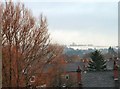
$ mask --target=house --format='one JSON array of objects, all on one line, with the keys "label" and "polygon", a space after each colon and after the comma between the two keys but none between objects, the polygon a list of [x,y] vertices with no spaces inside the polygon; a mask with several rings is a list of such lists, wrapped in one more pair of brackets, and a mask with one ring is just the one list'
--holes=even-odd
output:
[{"label": "house", "polygon": [[[109,61],[105,64],[107,64],[107,68],[109,68],[105,71],[89,71],[85,72],[85,66],[84,68],[85,62],[80,61],[82,62],[79,62],[67,63],[60,66],[60,67],[62,70],[62,72],[58,72],[61,70],[55,70],[57,69],[53,70],[55,71],[51,70],[48,72],[49,69],[53,67],[53,66],[52,64],[47,65],[45,71],[44,69],[44,73],[41,76],[41,77],[43,79],[41,84],[40,82],[41,82],[39,78],[40,78],[39,76],[37,77],[36,78],[36,83],[40,83],[38,84],[36,85],[39,86],[37,85],[41,86],[51,87],[56,86],[54,87],[58,86],[65,87],[65,86],[72,87],[76,87],[80,86],[78,84],[79,82],[77,81],[80,81],[82,85],[82,87],[115,87],[120,85],[119,82],[119,81],[114,80],[114,71],[113,69],[114,65],[114,61]],[[81,71],[81,77],[80,77],[81,79],[78,78],[79,73],[77,72],[78,66],[80,67]],[[120,61],[117,62],[119,65]],[[54,65],[54,68],[58,67],[57,66],[55,67]],[[119,75],[119,79],[120,81],[120,77]],[[53,72],[50,72],[51,71]],[[120,73],[119,74],[120,76]],[[42,85],[39,85],[40,84]]]},{"label": "house", "polygon": [[[117,85],[117,88],[120,84],[118,83],[120,82],[115,80],[114,79],[115,75],[114,74],[114,68],[113,70],[114,66],[114,61],[108,61],[107,64],[107,70],[105,71],[92,71],[84,72],[84,64],[83,62],[71,63],[66,65],[65,68],[64,68],[66,72],[64,76],[69,76],[69,78],[63,81],[71,82],[71,84],[68,84],[67,82],[66,86],[73,87],[78,87],[78,83],[77,80],[78,82],[78,78],[77,74],[78,76],[77,69],[79,65],[82,71],[81,74],[81,79],[82,87],[116,87]],[[119,75],[119,79],[120,81],[120,72],[119,70],[118,77]],[[117,61],[117,66],[120,62],[120,61]],[[63,85],[65,85],[64,83]]]}]

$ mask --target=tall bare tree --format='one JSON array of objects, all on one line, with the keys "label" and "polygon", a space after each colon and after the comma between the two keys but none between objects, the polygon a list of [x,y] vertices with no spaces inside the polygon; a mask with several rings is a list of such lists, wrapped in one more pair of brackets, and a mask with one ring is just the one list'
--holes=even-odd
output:
[{"label": "tall bare tree", "polygon": [[53,59],[57,56],[55,53],[56,47],[52,47],[50,44],[49,36],[47,26],[47,22],[46,18],[41,15],[40,19],[38,22],[28,9],[25,8],[24,4],[18,3],[16,3],[16,4],[11,1],[3,3],[0,4],[1,14],[0,12],[1,20],[1,24],[2,42],[2,61],[3,65],[2,66],[3,70],[2,68],[3,83],[2,81],[3,87],[22,87],[26,86],[30,84],[30,80],[32,76],[34,76],[39,73],[40,74],[41,74],[43,70],[45,65],[49,63]]},{"label": "tall bare tree", "polygon": [[1,50],[2,52],[1,47],[1,39],[2,41],[1,32],[0,34],[0,88],[2,88],[2,53]]}]

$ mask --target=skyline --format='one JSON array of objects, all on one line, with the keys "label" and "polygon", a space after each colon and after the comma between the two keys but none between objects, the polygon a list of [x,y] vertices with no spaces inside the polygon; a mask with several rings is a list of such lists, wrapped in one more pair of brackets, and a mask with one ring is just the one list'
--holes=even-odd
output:
[{"label": "skyline", "polygon": [[48,1],[48,0],[43,1],[45,2],[36,0],[33,2],[28,2],[26,1],[24,2],[25,6],[26,7],[32,11],[34,16],[39,17],[39,16],[41,13],[45,16],[47,17],[48,23],[48,30],[51,36],[52,42],[59,43],[59,44],[68,45],[74,42],[74,43],[81,44],[89,44],[105,46],[114,46],[118,45],[118,13],[117,0],[114,1],[110,0],[106,0],[105,2],[100,0],[84,0],[74,0],[76,1],[71,0],[67,0],[66,2],[58,0],[52,0]]}]

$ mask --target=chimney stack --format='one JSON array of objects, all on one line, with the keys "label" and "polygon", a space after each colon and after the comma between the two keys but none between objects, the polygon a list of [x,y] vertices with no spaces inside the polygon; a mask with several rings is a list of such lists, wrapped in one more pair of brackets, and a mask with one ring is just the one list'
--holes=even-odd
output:
[{"label": "chimney stack", "polygon": [[77,74],[77,78],[78,86],[81,87],[82,87],[81,74],[81,70],[79,66],[78,65]]},{"label": "chimney stack", "polygon": [[118,71],[118,67],[116,61],[114,61],[114,79],[115,81],[118,80],[118,74],[119,76]]}]

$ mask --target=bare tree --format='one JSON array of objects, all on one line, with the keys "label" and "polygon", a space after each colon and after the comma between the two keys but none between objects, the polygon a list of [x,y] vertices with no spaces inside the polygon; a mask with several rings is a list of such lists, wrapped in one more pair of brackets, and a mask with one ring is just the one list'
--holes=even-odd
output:
[{"label": "bare tree", "polygon": [[46,18],[41,15],[40,20],[41,21],[37,21],[33,16],[29,10],[25,8],[24,4],[18,3],[16,3],[16,4],[11,1],[7,2],[4,2],[6,3],[0,5],[1,13],[0,12],[1,20],[1,24],[2,42],[2,60],[3,66],[2,64],[3,72],[2,74],[3,78],[3,87],[21,87],[29,85],[31,76],[35,76],[39,71],[39,74],[41,74],[43,70],[45,65],[49,63],[49,62],[57,56],[54,53],[56,49],[50,45],[50,43],[48,31],[47,26],[47,22]]},{"label": "bare tree", "polygon": [[[0,88],[2,88],[2,51],[1,48],[2,50],[1,43],[2,39],[1,32],[1,22],[0,24]],[[2,9],[2,4],[0,2],[0,14]],[[1,21],[1,14],[0,16],[0,23]]]},{"label": "bare tree", "polygon": [[35,81],[33,85],[39,86],[45,84],[46,84],[47,88],[48,87],[52,86],[52,83],[50,83],[54,80],[52,79],[55,79],[55,76],[58,70],[59,71],[60,70],[60,66],[62,66],[61,63],[62,65],[61,61],[62,61],[61,57],[62,59],[63,48],[64,47],[57,44],[50,44],[49,48],[49,52],[50,51],[52,52],[47,56],[51,58],[49,59],[50,61],[50,62],[43,65],[45,66],[42,66],[42,71],[41,72],[43,73],[40,73],[40,70],[37,70],[36,72],[36,76]]}]

